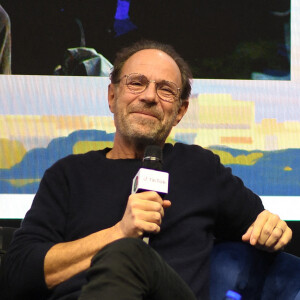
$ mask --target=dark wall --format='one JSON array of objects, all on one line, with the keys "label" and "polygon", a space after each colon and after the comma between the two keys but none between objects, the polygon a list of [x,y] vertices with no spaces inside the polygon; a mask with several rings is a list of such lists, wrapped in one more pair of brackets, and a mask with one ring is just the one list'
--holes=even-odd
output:
[{"label": "dark wall", "polygon": [[198,78],[226,78],[249,79],[253,71],[263,71],[270,69],[285,72],[289,72],[291,66],[286,54],[291,50],[285,47],[284,32],[284,24],[290,22],[290,15],[284,16],[275,16],[272,12],[284,12],[290,10],[290,0],[233,0],[229,1],[219,0],[187,0],[183,1],[165,0],[131,0],[129,15],[132,23],[137,27],[121,35],[116,34],[114,26],[114,17],[118,0],[2,0],[1,4],[10,15],[12,27],[12,70],[14,74],[32,74],[51,75],[55,66],[61,62],[65,50],[69,47],[78,47],[80,43],[80,31],[76,20],[80,20],[84,29],[87,47],[94,48],[111,61],[113,61],[116,50],[123,46],[141,38],[155,39],[172,44],[189,62],[193,70],[194,76]]}]

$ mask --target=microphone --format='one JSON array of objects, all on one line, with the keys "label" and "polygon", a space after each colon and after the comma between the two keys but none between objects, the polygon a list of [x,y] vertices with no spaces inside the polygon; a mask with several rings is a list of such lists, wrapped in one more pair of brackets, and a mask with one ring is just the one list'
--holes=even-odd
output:
[{"label": "microphone", "polygon": [[146,147],[143,159],[142,166],[136,175],[133,180],[132,189],[131,193],[137,193],[145,191],[154,191],[158,193],[163,198],[168,192],[169,173],[162,171],[162,150],[159,146],[155,145],[150,145]]},{"label": "microphone", "polygon": [[[142,166],[136,175],[133,180],[132,187],[132,193],[137,193],[145,191],[155,191],[163,198],[168,192],[169,174],[162,171],[162,150],[159,146],[155,145],[150,145],[146,147],[143,159]],[[145,243],[149,244],[149,233],[144,233],[143,240]]]},{"label": "microphone", "polygon": [[143,160],[142,167],[155,170],[162,171],[162,165],[163,161],[162,156],[162,150],[159,146],[155,145],[150,145],[146,147]]}]

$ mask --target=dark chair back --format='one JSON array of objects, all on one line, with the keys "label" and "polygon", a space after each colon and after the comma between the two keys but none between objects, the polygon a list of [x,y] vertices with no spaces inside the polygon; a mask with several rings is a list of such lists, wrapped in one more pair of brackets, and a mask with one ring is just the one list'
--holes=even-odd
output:
[{"label": "dark chair back", "polygon": [[2,265],[3,259],[6,252],[12,239],[14,233],[17,228],[9,227],[0,227],[0,268]]},{"label": "dark chair back", "polygon": [[5,288],[6,286],[4,282],[3,273],[3,262],[5,258],[5,255],[7,251],[14,234],[17,228],[9,227],[0,227],[0,299],[3,300],[9,300],[11,299],[7,292]]}]

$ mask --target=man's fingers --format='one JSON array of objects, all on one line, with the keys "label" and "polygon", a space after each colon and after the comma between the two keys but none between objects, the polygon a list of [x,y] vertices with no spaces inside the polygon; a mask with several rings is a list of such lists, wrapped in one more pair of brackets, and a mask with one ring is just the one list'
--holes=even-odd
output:
[{"label": "man's fingers", "polygon": [[273,233],[270,238],[266,243],[265,246],[271,249],[273,250],[271,251],[277,251],[283,249],[290,241],[292,237],[292,231],[286,224],[285,229],[282,229],[282,225],[280,226],[276,226],[274,229]]},{"label": "man's fingers", "polygon": [[159,233],[160,231],[160,226],[156,224],[151,222],[147,222],[143,220],[139,220],[139,222],[142,229],[143,227],[143,232],[154,233]]},{"label": "man's fingers", "polygon": [[153,191],[145,191],[147,192],[143,192],[135,194],[131,194],[130,197],[136,197],[136,198],[145,200],[159,202],[157,203],[163,204],[163,200],[162,199],[158,193]]},{"label": "man's fingers", "polygon": [[142,236],[142,232],[149,232],[156,233],[160,232],[160,226],[162,222],[162,218],[164,217],[164,208],[170,207],[171,203],[169,200],[163,200],[156,192],[150,191],[134,194],[130,194],[128,202],[121,224],[121,228],[126,236]]},{"label": "man's fingers", "polygon": [[270,214],[267,218],[265,224],[262,226],[261,233],[258,239],[258,243],[261,245],[265,245],[270,238],[271,242],[274,242],[274,239],[278,238],[278,234],[280,234],[279,230],[274,230],[279,221],[281,221],[278,215],[272,214]]},{"label": "man's fingers", "polygon": [[243,242],[251,242],[249,243],[259,249],[270,251],[270,252],[279,250],[289,243],[292,237],[292,230],[288,227],[286,222],[280,219],[278,215],[270,213],[269,211],[265,210],[258,215],[255,221],[248,229],[246,233],[242,237]]},{"label": "man's fingers", "polygon": [[162,222],[162,218],[164,214],[163,208],[161,206],[161,210],[156,209],[158,210],[157,211],[153,210],[149,210],[133,209],[132,214],[133,226],[139,230],[137,231],[149,232],[158,233],[160,230],[160,226]]},{"label": "man's fingers", "polygon": [[251,233],[252,235],[253,226],[254,225],[250,226],[246,232],[242,237],[242,239],[244,242],[248,242],[250,241]]},{"label": "man's fingers", "polygon": [[275,246],[274,245],[274,250],[276,251],[282,249],[291,241],[292,237],[292,230],[287,226],[286,230],[284,231],[282,236]]},{"label": "man's fingers", "polygon": [[131,199],[131,206],[133,209],[137,209],[147,211],[152,211],[159,212],[163,218],[164,214],[164,208],[167,208],[171,206],[171,202],[168,200],[163,200],[159,197],[161,200],[162,201],[158,201],[154,200],[156,199],[155,197],[151,199],[153,200],[146,199],[148,198],[143,199],[145,195],[143,195],[143,198],[135,197]]},{"label": "man's fingers", "polygon": [[283,236],[286,230],[287,226],[287,224],[283,221],[280,220],[280,222],[274,226],[269,236],[265,242],[264,245],[268,246],[266,247],[271,247],[278,243],[278,242]]},{"label": "man's fingers", "polygon": [[160,213],[159,212],[155,212],[137,211],[136,214],[136,218],[137,220],[141,220],[150,223],[154,223],[158,225],[161,225],[162,221],[162,217]]},{"label": "man's fingers", "polygon": [[256,245],[257,242],[261,234],[262,229],[263,225],[263,222],[259,220],[256,220],[253,225],[252,231],[250,236],[250,240],[249,241],[251,245]]},{"label": "man's fingers", "polygon": [[166,208],[170,207],[171,205],[171,201],[167,200],[163,200],[163,207]]},{"label": "man's fingers", "polygon": [[257,218],[253,224],[253,230],[251,235],[250,242],[252,245],[256,245],[257,243],[261,245],[264,245],[271,235],[275,226],[280,220],[279,216],[270,213],[270,212],[266,210],[259,214]]},{"label": "man's fingers", "polygon": [[138,209],[146,211],[153,211],[162,212],[163,208],[161,204],[157,202],[147,200],[143,200],[137,199],[139,200],[135,200],[131,203],[133,209]]}]

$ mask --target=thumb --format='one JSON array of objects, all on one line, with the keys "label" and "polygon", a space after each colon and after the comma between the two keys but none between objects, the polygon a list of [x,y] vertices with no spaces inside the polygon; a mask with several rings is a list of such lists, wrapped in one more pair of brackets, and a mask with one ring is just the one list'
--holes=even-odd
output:
[{"label": "thumb", "polygon": [[162,204],[163,208],[167,208],[171,206],[171,201],[167,200],[163,200],[163,206]]}]

